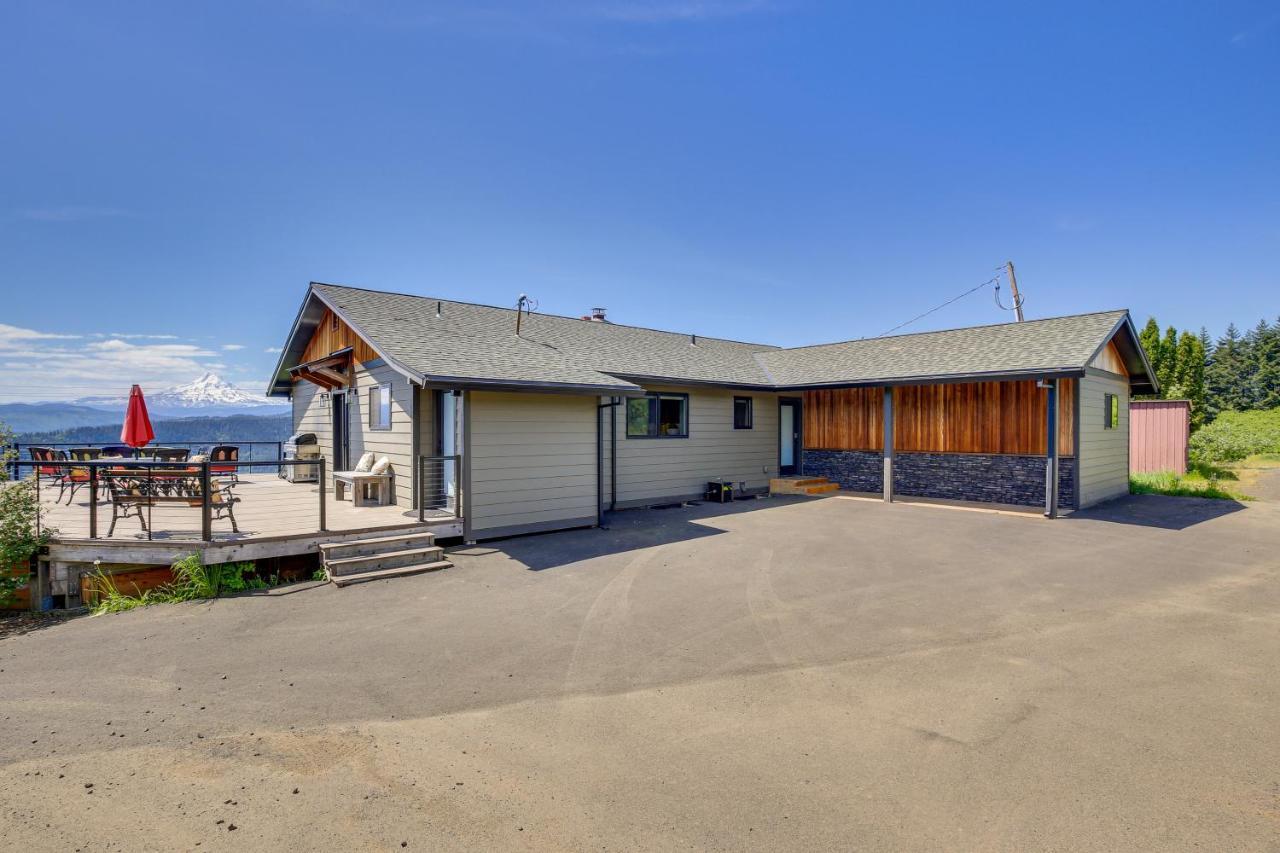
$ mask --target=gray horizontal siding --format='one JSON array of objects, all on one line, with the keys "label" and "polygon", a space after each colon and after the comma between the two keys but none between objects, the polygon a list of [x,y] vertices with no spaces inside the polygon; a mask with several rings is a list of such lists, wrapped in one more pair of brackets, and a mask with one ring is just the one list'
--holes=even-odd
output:
[{"label": "gray horizontal siding", "polygon": [[[1078,458],[1081,508],[1129,493],[1129,409],[1128,382],[1122,378],[1111,379],[1088,375],[1080,379],[1080,428]],[[1116,394],[1120,400],[1118,428],[1105,429],[1105,394]]]},{"label": "gray horizontal siding", "polygon": [[526,393],[471,392],[470,397],[470,526],[474,536],[496,535],[519,529],[554,529],[557,525],[578,526],[586,518],[594,519],[596,512],[596,399],[591,397]]},{"label": "gray horizontal siding", "polygon": [[[778,460],[778,398],[776,394],[673,386],[646,386],[646,390],[689,394],[688,438],[627,438],[625,401],[618,407],[616,429],[617,459],[617,501],[623,506],[701,495],[708,481],[722,478],[727,482],[745,482],[748,489],[766,489],[770,477],[776,475]],[[753,398],[753,428],[746,431],[733,429],[733,397],[746,396]],[[611,448],[607,440],[602,447],[604,475],[604,501],[609,501]],[[610,417],[607,408],[602,416]]]},{"label": "gray horizontal siding", "polygon": [[[349,463],[354,465],[363,453],[369,451],[389,459],[394,477],[396,504],[407,507],[412,507],[414,426],[412,421],[414,386],[384,363],[378,362],[369,367],[358,365],[355,372],[354,393],[348,395]],[[334,454],[331,404],[320,405],[321,388],[309,382],[295,382],[293,393],[293,418],[295,430],[315,433],[328,470],[334,470]],[[380,382],[390,382],[392,390],[391,430],[371,430],[368,426],[368,388]]]}]

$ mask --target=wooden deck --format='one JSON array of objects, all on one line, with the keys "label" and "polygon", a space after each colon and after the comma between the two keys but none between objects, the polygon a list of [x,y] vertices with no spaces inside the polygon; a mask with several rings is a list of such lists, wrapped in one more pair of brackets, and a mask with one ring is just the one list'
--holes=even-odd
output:
[{"label": "wooden deck", "polygon": [[239,500],[233,505],[238,531],[234,533],[228,518],[213,520],[213,541],[201,541],[201,509],[180,504],[161,504],[142,511],[149,516],[150,538],[136,517],[120,518],[111,537],[112,504],[106,494],[100,494],[97,509],[97,538],[90,538],[90,501],[87,487],[79,489],[69,506],[66,499],[56,503],[57,489],[42,488],[42,502],[46,508],[45,524],[57,531],[51,540],[50,557],[60,561],[101,561],[113,563],[162,563],[195,550],[204,554],[207,562],[270,557],[315,551],[318,543],[345,540],[397,529],[429,529],[441,536],[461,535],[461,522],[449,513],[432,512],[425,523],[419,521],[417,511],[398,506],[354,507],[350,500],[335,501],[331,483],[327,490],[325,531],[320,531],[319,490],[315,483],[290,483],[272,474],[242,475],[232,492]]}]

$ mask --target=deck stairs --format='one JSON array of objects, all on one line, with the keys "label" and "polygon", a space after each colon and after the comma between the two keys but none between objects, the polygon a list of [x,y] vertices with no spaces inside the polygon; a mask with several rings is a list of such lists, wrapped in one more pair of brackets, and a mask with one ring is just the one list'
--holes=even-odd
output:
[{"label": "deck stairs", "polygon": [[774,495],[809,495],[814,496],[827,494],[839,491],[840,486],[822,477],[783,477],[770,479],[770,493]]},{"label": "deck stairs", "polygon": [[319,545],[324,569],[330,580],[339,587],[361,582],[408,575],[448,568],[454,565],[445,558],[442,547],[435,545],[434,533],[427,532],[414,532],[405,534],[380,536],[343,542],[323,543]]}]

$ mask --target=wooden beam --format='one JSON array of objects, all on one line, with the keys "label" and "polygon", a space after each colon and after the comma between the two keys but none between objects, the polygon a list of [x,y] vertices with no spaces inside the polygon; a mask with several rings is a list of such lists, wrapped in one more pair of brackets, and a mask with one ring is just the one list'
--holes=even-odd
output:
[{"label": "wooden beam", "polygon": [[888,503],[893,501],[894,430],[893,387],[886,386],[883,390],[882,420],[883,428],[883,500]]}]

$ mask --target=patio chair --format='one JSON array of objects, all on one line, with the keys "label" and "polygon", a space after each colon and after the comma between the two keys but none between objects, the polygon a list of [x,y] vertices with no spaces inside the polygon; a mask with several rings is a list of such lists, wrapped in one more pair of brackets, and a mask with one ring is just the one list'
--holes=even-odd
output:
[{"label": "patio chair", "polygon": [[[53,448],[32,446],[28,448],[29,459],[37,462],[54,461],[58,458]],[[51,465],[39,465],[34,468],[37,477],[59,478],[63,472],[62,467]],[[66,459],[65,454],[62,458]]]},{"label": "patio chair", "polygon": [[238,461],[238,445],[216,445],[210,449],[208,456],[211,474],[218,476],[229,476],[232,482],[238,483],[238,466],[234,464],[216,464],[220,463],[233,463]]},{"label": "patio chair", "polygon": [[157,447],[152,450],[152,456],[156,461],[167,462],[186,462],[190,454],[190,450],[183,448],[171,448]]},{"label": "patio chair", "polygon": [[125,445],[109,445],[101,447],[101,456],[106,457],[129,458],[136,458],[138,453],[135,448]]},{"label": "patio chair", "polygon": [[[90,471],[88,467],[66,466],[61,466],[58,479],[60,490],[57,501],[61,500],[63,494],[69,492],[67,502],[68,507],[72,504],[76,490],[90,483]],[[68,460],[68,454],[63,451],[55,451],[56,458],[63,460]],[[71,457],[77,461],[87,461],[83,458]]]},{"label": "patio chair", "polygon": [[[75,489],[89,482],[89,470],[85,468],[69,468],[67,472],[67,485],[71,487],[72,494],[68,501],[68,505],[72,502]],[[84,447],[86,448],[72,448],[67,452],[72,461],[92,461],[98,459],[102,453],[99,448]]]}]

